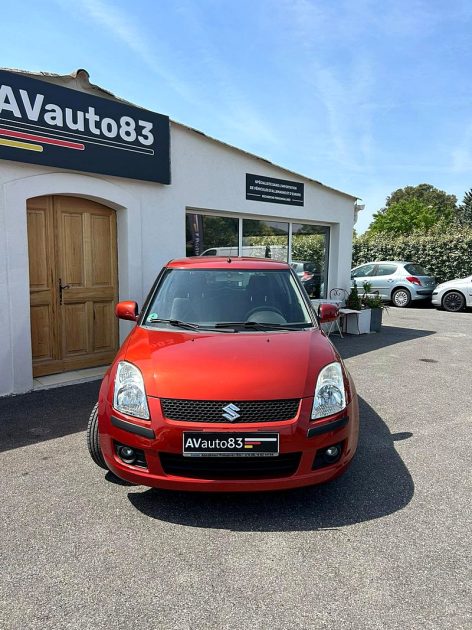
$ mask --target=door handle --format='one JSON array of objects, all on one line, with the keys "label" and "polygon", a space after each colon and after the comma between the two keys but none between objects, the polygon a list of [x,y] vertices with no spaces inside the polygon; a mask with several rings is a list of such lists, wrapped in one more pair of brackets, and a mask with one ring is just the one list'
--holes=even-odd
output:
[{"label": "door handle", "polygon": [[63,303],[63,290],[69,289],[70,287],[70,285],[69,284],[65,285],[62,285],[62,281],[60,277],[59,279],[59,289],[60,305],[64,304]]}]

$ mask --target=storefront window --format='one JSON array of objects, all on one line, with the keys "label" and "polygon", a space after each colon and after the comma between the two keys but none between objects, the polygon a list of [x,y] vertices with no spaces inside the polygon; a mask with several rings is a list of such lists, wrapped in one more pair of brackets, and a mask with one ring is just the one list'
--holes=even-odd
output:
[{"label": "storefront window", "polygon": [[243,248],[242,255],[252,257],[264,257],[282,261],[288,261],[288,244],[289,224],[284,222],[243,219]]},{"label": "storefront window", "polygon": [[291,254],[292,266],[299,277],[302,283],[310,296],[314,298],[327,298],[327,292],[328,255],[329,239],[329,227],[310,225],[311,224],[292,223],[292,249]]},{"label": "storefront window", "polygon": [[[311,298],[326,298],[328,291],[327,279],[328,269],[330,227],[309,224],[218,216],[193,213],[188,213],[186,223],[186,256],[240,256],[269,258],[287,262],[289,250],[289,233],[291,229],[291,264]],[[242,232],[242,247],[239,251],[239,232],[240,228]]]},{"label": "storefront window", "polygon": [[189,213],[187,215],[186,230],[186,256],[198,256],[202,255],[209,256],[238,256],[238,238],[239,220],[235,218],[204,215]]}]

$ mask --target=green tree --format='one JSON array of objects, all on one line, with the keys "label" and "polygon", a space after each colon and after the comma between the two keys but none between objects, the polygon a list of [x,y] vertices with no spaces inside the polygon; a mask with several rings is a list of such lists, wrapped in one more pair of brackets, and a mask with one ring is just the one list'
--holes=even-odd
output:
[{"label": "green tree", "polygon": [[459,220],[462,225],[472,226],[472,188],[467,192],[465,194],[462,203],[458,209]]},{"label": "green tree", "polygon": [[415,198],[411,198],[392,203],[383,211],[373,215],[373,220],[368,229],[368,234],[373,235],[383,233],[389,234],[395,236],[411,234],[414,231],[427,232],[435,225],[442,222],[445,226],[453,221],[451,216],[439,218],[437,214],[436,209]]},{"label": "green tree", "polygon": [[421,202],[424,206],[429,207],[434,210],[438,220],[443,218],[448,221],[451,218],[456,216],[457,212],[457,197],[436,188],[430,184],[424,183],[416,186],[408,186],[395,190],[386,200],[386,207],[381,210],[380,213],[386,212],[391,206],[403,201],[410,201],[415,200]]}]

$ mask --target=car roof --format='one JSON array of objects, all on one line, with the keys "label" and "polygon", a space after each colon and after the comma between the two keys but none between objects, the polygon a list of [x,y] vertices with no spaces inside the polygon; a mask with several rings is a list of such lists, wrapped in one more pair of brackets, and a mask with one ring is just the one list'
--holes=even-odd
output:
[{"label": "car roof", "polygon": [[266,270],[289,269],[289,263],[263,258],[224,256],[199,256],[175,259],[168,262],[166,268],[207,269],[241,269]]},{"label": "car roof", "polygon": [[358,267],[369,264],[399,264],[403,265],[410,264],[417,264],[410,261],[386,260],[382,260],[378,261],[369,261],[356,266],[357,267]]}]

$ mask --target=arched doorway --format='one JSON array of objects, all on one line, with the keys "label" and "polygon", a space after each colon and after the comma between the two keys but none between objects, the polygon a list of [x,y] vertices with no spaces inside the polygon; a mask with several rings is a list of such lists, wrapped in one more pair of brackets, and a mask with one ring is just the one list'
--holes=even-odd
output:
[{"label": "arched doorway", "polygon": [[118,325],[114,315],[114,306],[118,298],[116,214],[112,209],[85,198],[58,195],[30,198],[27,203],[28,243],[30,290],[30,312],[33,366],[33,376],[39,376],[107,364],[112,361],[118,347]]}]

